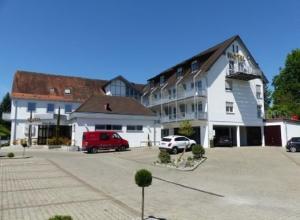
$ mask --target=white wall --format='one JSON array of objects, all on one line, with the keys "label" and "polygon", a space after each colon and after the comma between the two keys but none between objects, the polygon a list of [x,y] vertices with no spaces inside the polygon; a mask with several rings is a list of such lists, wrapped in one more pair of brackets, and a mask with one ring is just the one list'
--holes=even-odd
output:
[{"label": "white wall", "polygon": [[[229,64],[229,60],[225,54],[223,54],[212,67],[208,72],[206,77],[208,82],[208,112],[210,121],[216,123],[236,123],[242,125],[252,125],[262,126],[262,119],[257,117],[257,106],[258,104],[262,105],[263,110],[263,99],[256,99],[256,85],[263,85],[262,79],[256,79],[248,81],[244,81],[232,79],[232,91],[225,91],[225,83],[226,75]],[[234,114],[226,114],[226,102],[234,102]],[[240,50],[240,54],[244,55],[244,57],[248,57],[248,56],[242,46],[237,43],[239,42],[234,42],[234,44],[239,46]],[[246,60],[246,65],[251,65]],[[231,45],[227,51],[231,51]]]},{"label": "white wall", "polygon": [[[126,118],[122,118],[122,117],[118,119],[118,116],[112,114],[111,118],[78,118],[74,119],[75,131],[75,145],[82,147],[82,138],[83,132],[88,131],[95,131],[95,125],[100,124],[122,125],[122,131],[117,131],[122,138],[126,139],[129,143],[129,147],[140,147],[142,142],[148,141],[148,133],[151,141],[160,141],[161,137],[161,128],[160,124],[155,124],[153,118],[147,119],[147,117],[142,117],[145,119],[137,119],[133,116],[126,116]],[[143,125],[143,131],[127,131],[127,125]],[[145,146],[145,143],[142,145]]]},{"label": "white wall", "polygon": [[[36,103],[36,110],[33,114],[33,118],[35,118],[35,115],[39,114],[47,114],[47,104],[49,103],[54,104],[55,108],[54,113],[58,115],[58,110],[60,106],[61,108],[61,112],[60,110],[61,115],[69,115],[65,113],[65,105],[67,104],[71,104],[72,106],[72,111],[73,111],[79,107],[80,103],[62,102],[49,101],[35,100],[30,100],[12,99],[11,116],[11,143],[15,142],[14,141],[14,140],[18,140],[26,138],[25,134],[25,130],[26,124],[28,124],[27,120],[30,118],[30,112],[27,111],[28,103],[31,102]],[[38,131],[38,127],[37,125],[33,125],[33,131],[34,131],[32,136],[33,138],[37,138]]]}]

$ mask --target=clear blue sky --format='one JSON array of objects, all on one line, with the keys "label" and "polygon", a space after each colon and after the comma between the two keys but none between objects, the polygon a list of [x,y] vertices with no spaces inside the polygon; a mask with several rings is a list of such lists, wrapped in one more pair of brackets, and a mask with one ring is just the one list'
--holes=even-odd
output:
[{"label": "clear blue sky", "polygon": [[225,0],[180,0],[103,0],[0,0],[0,98],[6,92],[11,90],[11,86],[14,73],[17,69],[41,72],[81,76],[93,78],[109,79],[120,74],[133,81],[143,83],[150,77],[171,66],[235,34],[239,34],[246,44],[267,76],[269,80],[278,72],[278,68],[283,65],[286,54],[294,48],[300,47],[300,0],[275,1],[265,0]]}]

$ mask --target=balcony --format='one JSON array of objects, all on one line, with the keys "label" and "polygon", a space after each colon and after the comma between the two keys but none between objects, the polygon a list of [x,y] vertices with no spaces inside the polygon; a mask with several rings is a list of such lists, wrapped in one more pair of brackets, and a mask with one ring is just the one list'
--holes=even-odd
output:
[{"label": "balcony", "polygon": [[193,91],[195,90],[186,91],[180,91],[177,93],[177,97],[173,96],[174,95],[162,98],[153,99],[149,101],[143,101],[143,104],[147,107],[152,107],[154,106],[163,104],[176,101],[176,100],[180,100],[193,97],[205,97],[206,95],[206,90],[202,89],[202,90]]},{"label": "balcony", "polygon": [[2,120],[7,121],[11,121],[11,113],[2,113]]},{"label": "balcony", "polygon": [[174,114],[167,116],[162,116],[161,119],[161,123],[175,122],[179,121],[188,120],[206,120],[207,118],[207,113],[205,112],[192,112],[188,113],[182,112],[175,115]]},{"label": "balcony", "polygon": [[233,69],[227,69],[226,77],[230,79],[235,79],[239,80],[248,81],[259,78],[261,78],[261,72],[259,69],[250,67],[241,67],[237,65],[235,65]]}]

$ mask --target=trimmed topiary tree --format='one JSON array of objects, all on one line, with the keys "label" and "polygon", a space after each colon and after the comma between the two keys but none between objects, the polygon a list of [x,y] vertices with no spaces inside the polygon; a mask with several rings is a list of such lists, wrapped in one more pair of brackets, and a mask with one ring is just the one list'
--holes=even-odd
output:
[{"label": "trimmed topiary tree", "polygon": [[201,159],[205,153],[205,148],[204,150],[203,146],[199,145],[194,145],[192,148],[192,152],[195,159]]},{"label": "trimmed topiary tree", "polygon": [[12,158],[15,156],[14,153],[11,152],[7,154],[7,157]]},{"label": "trimmed topiary tree", "polygon": [[161,163],[166,164],[171,162],[171,157],[169,153],[165,150],[162,150],[160,151],[158,156]]},{"label": "trimmed topiary tree", "polygon": [[72,220],[74,219],[70,216],[58,215],[56,215],[52,217],[47,220]]},{"label": "trimmed topiary tree", "polygon": [[140,169],[142,170],[137,171],[135,175],[135,183],[140,187],[142,187],[142,210],[141,219],[143,220],[144,218],[144,187],[147,187],[151,185],[152,183],[152,176],[151,172],[145,169]]}]

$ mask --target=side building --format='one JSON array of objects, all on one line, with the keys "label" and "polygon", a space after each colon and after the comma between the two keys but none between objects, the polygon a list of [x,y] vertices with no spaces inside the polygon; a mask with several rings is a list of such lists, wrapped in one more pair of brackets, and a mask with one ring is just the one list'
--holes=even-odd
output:
[{"label": "side building", "polygon": [[142,103],[156,113],[162,124],[162,136],[177,134],[180,122],[184,120],[190,120],[195,132],[192,138],[205,147],[226,145],[237,146],[260,146],[264,145],[264,126],[263,122],[264,114],[264,103],[263,90],[264,84],[267,80],[253,57],[239,36],[234,36],[229,39],[206,50],[180,63],[173,66],[150,79],[144,89],[142,97]]},{"label": "side building", "polygon": [[[152,112],[140,104],[140,99],[144,85],[130,82],[121,76],[119,76],[111,80],[99,80],[57,75],[38,73],[23,71],[17,71],[14,77],[12,89],[12,107],[10,116],[5,118],[11,121],[11,144],[19,144],[21,139],[29,138],[30,132],[34,143],[40,145],[46,145],[50,139],[54,137],[55,133],[58,115],[60,115],[60,136],[65,137],[72,145],[81,146],[82,131],[105,130],[116,130],[123,138],[129,138],[130,145],[134,147],[139,146],[142,142],[151,141],[156,141],[160,139],[160,130],[157,125],[157,120],[155,116]],[[110,105],[111,111],[103,111],[104,106]],[[120,102],[122,105],[123,111],[120,111]],[[131,111],[125,111],[131,105]],[[88,105],[92,100],[95,105]]]}]

